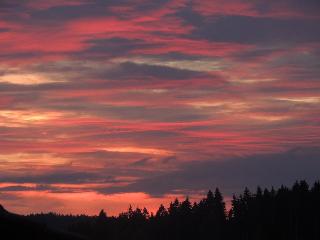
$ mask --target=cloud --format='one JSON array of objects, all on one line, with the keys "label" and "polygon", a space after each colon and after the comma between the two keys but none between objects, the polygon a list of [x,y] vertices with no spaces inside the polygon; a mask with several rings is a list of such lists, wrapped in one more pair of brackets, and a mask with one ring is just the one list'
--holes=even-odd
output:
[{"label": "cloud", "polygon": [[87,45],[91,46],[78,53],[74,53],[74,56],[78,58],[81,57],[81,58],[100,59],[105,59],[106,57],[110,57],[127,56],[137,50],[152,48],[156,48],[158,45],[155,43],[150,43],[141,39],[129,39],[122,37],[113,37],[109,38],[105,38],[91,39],[87,40]]},{"label": "cloud", "polygon": [[235,16],[228,16],[205,19],[202,25],[197,27],[196,28],[191,35],[191,37],[205,39],[212,41],[225,42],[232,42],[250,44],[278,44],[278,45],[311,42],[316,42],[320,40],[320,33],[315,30],[320,21],[318,20],[285,19],[261,18],[233,15]]},{"label": "cloud", "polygon": [[278,186],[280,184],[291,185],[295,180],[304,179],[311,181],[319,180],[318,170],[320,166],[320,152],[318,148],[297,148],[286,152],[260,155],[254,155],[246,157],[221,161],[197,161],[181,164],[180,169],[166,173],[140,179],[136,182],[123,187],[118,187],[102,189],[97,190],[104,193],[125,192],[144,192],[156,196],[161,196],[165,194],[179,191],[188,194],[188,192],[212,189],[219,186],[225,194],[229,195],[236,193],[246,185],[252,189],[259,185],[263,187]]},{"label": "cloud", "polygon": [[59,183],[68,183],[73,184],[80,183],[97,182],[95,181],[101,182],[105,182],[111,180],[108,176],[103,177],[99,176],[95,173],[84,172],[64,171],[55,172],[51,173],[41,174],[25,176],[13,176],[1,177],[0,180],[2,182],[26,183],[46,184]]},{"label": "cloud", "polygon": [[[109,193],[141,192],[162,197],[168,193],[179,193],[195,192],[218,186],[228,194],[248,186],[275,184],[279,182],[290,184],[297,178],[314,179],[318,152],[307,147],[320,145],[319,107],[320,75],[319,1],[281,0],[277,1],[215,0],[188,1],[183,0],[127,1],[110,0],[80,1],[14,1],[1,1],[0,14],[0,159],[1,180],[7,192],[26,200],[31,195],[31,203],[40,196],[51,201],[64,195],[63,202],[71,202],[85,191],[94,191],[83,195],[106,198]],[[27,213],[27,205],[22,210]]]},{"label": "cloud", "polygon": [[63,190],[58,188],[47,184],[37,184],[34,186],[14,185],[4,186],[5,187],[0,187],[0,192],[7,192],[5,193],[12,192],[16,192],[33,191],[50,191],[52,192],[57,191],[61,191]]},{"label": "cloud", "polygon": [[198,13],[205,16],[226,16],[235,15],[255,17],[266,17],[283,19],[298,18],[318,18],[317,11],[320,7],[319,2],[313,0],[303,3],[298,0],[283,0],[271,2],[266,0],[258,1],[232,0],[225,2],[221,0],[216,0],[212,1],[208,0],[209,1],[205,0],[200,2],[196,1],[192,2],[194,10]]},{"label": "cloud", "polygon": [[150,158],[144,158],[142,159],[137,161],[133,163],[132,162],[132,166],[139,166],[137,167],[142,166],[146,166],[144,165],[148,164],[148,162],[152,159]]},{"label": "cloud", "polygon": [[139,79],[143,80],[145,78],[154,78],[163,80],[164,79],[172,79],[181,80],[193,78],[197,78],[208,76],[204,73],[195,71],[187,70],[183,70],[171,67],[143,64],[137,64],[130,62],[120,63],[115,69],[110,71],[107,76],[108,76],[112,79]]}]

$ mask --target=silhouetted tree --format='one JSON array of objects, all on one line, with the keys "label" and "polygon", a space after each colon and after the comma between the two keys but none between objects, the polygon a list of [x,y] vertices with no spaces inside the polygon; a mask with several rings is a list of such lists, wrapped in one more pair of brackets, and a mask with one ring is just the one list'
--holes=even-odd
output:
[{"label": "silhouetted tree", "polygon": [[[291,188],[283,186],[277,189],[273,188],[269,189],[258,187],[254,193],[247,188],[238,196],[234,195],[231,202],[231,208],[227,213],[222,195],[218,188],[213,192],[209,190],[206,197],[192,205],[188,197],[181,202],[176,198],[167,209],[161,204],[155,215],[150,214],[147,208],[134,208],[130,205],[127,211],[122,213],[117,217],[108,217],[103,209],[97,216],[89,216],[81,215],[75,216],[50,213],[46,214],[34,214],[26,217],[31,222],[13,227],[9,224],[15,224],[17,215],[13,216],[0,206],[0,233],[8,232],[14,236],[20,236],[18,232],[29,234],[34,231],[41,236],[46,236],[39,239],[59,239],[54,231],[47,234],[47,226],[66,232],[70,231],[76,234],[84,236],[88,239],[98,240],[102,239],[117,240],[131,239],[136,240],[179,240],[194,239],[235,240],[268,240],[272,239],[287,240],[320,240],[320,183],[316,182],[310,187],[306,181],[296,181]],[[18,217],[17,223],[22,220]],[[9,239],[17,239],[13,237]]]},{"label": "silhouetted tree", "polygon": [[103,208],[99,213],[98,218],[99,220],[103,221],[107,219],[107,215],[105,211],[104,210]]},{"label": "silhouetted tree", "polygon": [[168,212],[165,207],[161,204],[157,212],[156,213],[156,217],[159,218],[165,217],[168,216]]}]

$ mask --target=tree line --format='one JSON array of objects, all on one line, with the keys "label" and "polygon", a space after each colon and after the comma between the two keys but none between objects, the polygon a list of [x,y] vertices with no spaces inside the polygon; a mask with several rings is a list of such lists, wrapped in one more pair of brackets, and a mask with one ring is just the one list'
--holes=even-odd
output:
[{"label": "tree line", "polygon": [[283,186],[277,189],[262,189],[258,187],[253,193],[246,187],[242,194],[233,197],[230,211],[226,210],[224,199],[218,188],[213,192],[209,191],[202,200],[192,203],[188,197],[182,201],[176,199],[166,208],[162,204],[154,215],[145,208],[130,208],[125,212],[121,213],[118,217],[108,217],[103,209],[97,216],[91,217],[84,215],[75,216],[69,215],[59,215],[54,213],[29,215],[31,219],[49,224],[57,228],[65,228],[65,230],[85,236],[89,239],[101,239],[118,240],[127,239],[138,240],[204,239],[227,240],[231,239],[242,240],[320,240],[320,183],[316,182],[310,187],[306,181],[298,181],[290,188]]}]

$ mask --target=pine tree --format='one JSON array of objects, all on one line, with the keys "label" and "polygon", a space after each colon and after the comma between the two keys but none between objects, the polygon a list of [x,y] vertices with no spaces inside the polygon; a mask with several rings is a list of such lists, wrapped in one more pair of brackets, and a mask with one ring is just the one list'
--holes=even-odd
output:
[{"label": "pine tree", "polygon": [[165,207],[161,204],[157,212],[156,211],[156,216],[157,218],[164,217],[168,216],[168,212]]},{"label": "pine tree", "polygon": [[99,213],[98,218],[99,220],[103,220],[107,219],[107,215],[105,211],[104,210],[103,208]]}]

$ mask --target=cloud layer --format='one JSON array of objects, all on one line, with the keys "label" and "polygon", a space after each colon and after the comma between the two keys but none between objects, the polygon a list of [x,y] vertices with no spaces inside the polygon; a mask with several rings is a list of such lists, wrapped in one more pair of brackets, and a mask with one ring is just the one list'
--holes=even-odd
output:
[{"label": "cloud layer", "polygon": [[[184,0],[90,1],[1,1],[0,9],[0,200],[19,212],[32,212],[31,199],[40,199],[42,205],[63,212],[77,212],[70,203],[81,194],[99,199],[98,203],[83,202],[91,214],[107,203],[115,214],[133,198],[136,203],[154,207],[151,202],[166,202],[170,197],[191,194],[195,199],[210,187],[221,186],[228,196],[247,186],[289,183],[297,178],[315,179],[319,161],[320,133],[320,60],[319,1],[313,0],[303,2],[294,0],[260,1],[233,0],[227,2],[219,0],[201,1]],[[272,180],[264,174],[265,167],[271,170]],[[120,194],[125,200],[121,204],[116,201]]]}]

